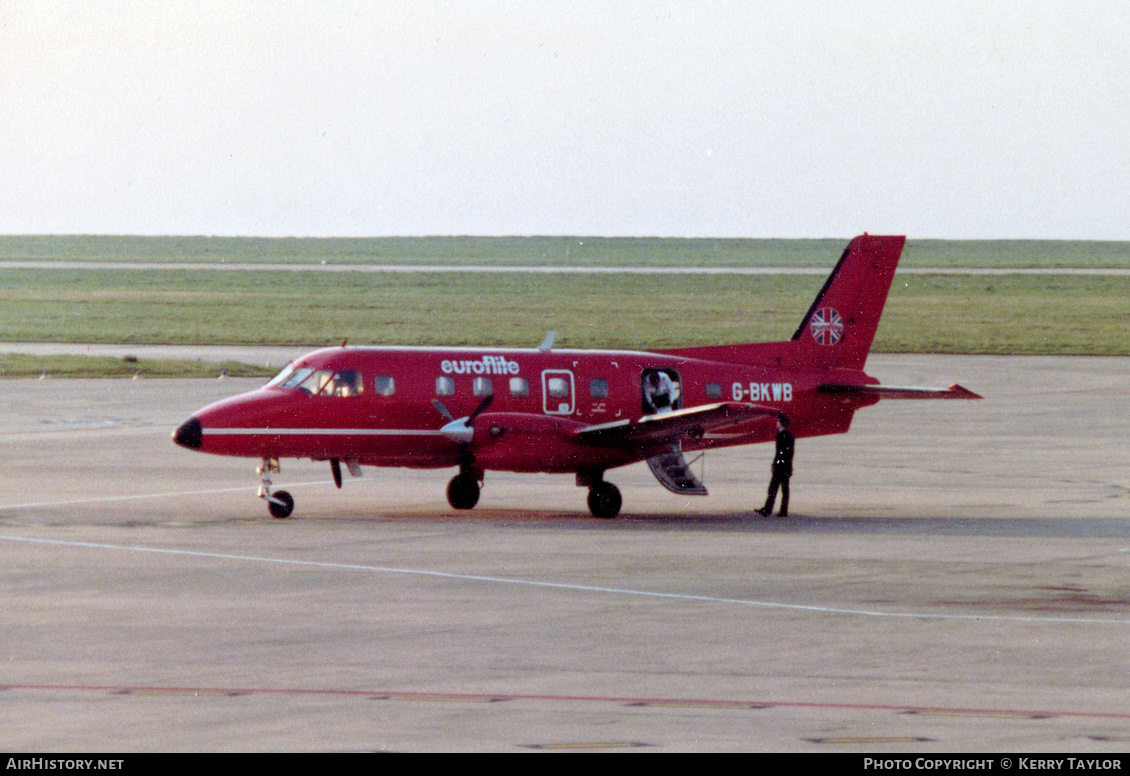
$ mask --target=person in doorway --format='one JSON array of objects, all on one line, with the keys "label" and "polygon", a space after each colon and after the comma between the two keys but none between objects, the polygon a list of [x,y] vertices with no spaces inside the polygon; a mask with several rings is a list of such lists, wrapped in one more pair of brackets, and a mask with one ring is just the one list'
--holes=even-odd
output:
[{"label": "person in doorway", "polygon": [[656,371],[649,374],[645,382],[644,396],[648,406],[653,414],[662,414],[672,411],[673,384],[669,376],[663,372]]},{"label": "person in doorway", "polygon": [[792,462],[795,445],[795,439],[792,433],[788,430],[789,418],[782,413],[777,418],[776,450],[771,469],[772,475],[768,490],[765,506],[756,512],[763,517],[769,517],[772,512],[779,488],[782,494],[779,517],[788,517],[789,489],[789,481],[792,474]]}]

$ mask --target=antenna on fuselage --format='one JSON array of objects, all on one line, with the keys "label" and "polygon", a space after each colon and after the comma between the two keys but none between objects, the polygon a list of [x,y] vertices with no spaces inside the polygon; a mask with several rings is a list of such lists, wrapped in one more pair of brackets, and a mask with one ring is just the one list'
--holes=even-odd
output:
[{"label": "antenna on fuselage", "polygon": [[539,352],[549,352],[551,349],[557,333],[554,329],[546,332],[545,336],[540,344],[537,348]]}]

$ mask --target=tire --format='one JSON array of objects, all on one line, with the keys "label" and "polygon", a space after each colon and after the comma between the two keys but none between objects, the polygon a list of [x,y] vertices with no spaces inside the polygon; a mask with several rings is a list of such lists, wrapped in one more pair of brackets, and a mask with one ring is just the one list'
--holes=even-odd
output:
[{"label": "tire", "polygon": [[615,518],[619,514],[622,504],[622,496],[617,487],[610,483],[602,482],[589,489],[588,504],[590,511],[594,517],[605,519]]},{"label": "tire", "polygon": [[447,497],[450,505],[454,508],[460,510],[468,510],[473,508],[478,502],[480,495],[480,488],[476,478],[472,475],[461,474],[452,478],[447,489]]},{"label": "tire", "polygon": [[292,514],[294,506],[294,499],[287,491],[277,491],[271,495],[268,501],[268,508],[271,515],[277,519],[283,519],[287,518]]}]

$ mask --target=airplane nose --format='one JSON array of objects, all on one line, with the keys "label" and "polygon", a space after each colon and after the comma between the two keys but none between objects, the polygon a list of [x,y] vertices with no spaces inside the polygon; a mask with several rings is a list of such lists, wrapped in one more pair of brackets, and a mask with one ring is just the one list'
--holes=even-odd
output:
[{"label": "airplane nose", "polygon": [[173,437],[173,441],[180,446],[192,449],[199,449],[202,445],[203,430],[201,422],[195,417],[192,417],[175,430]]}]

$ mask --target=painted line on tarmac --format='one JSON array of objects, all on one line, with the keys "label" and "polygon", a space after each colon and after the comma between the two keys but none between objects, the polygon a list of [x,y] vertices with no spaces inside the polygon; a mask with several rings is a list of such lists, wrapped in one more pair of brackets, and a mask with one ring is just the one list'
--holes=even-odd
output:
[{"label": "painted line on tarmac", "polygon": [[133,695],[158,695],[236,697],[260,695],[289,696],[322,696],[371,700],[401,700],[478,703],[510,702],[515,701],[576,703],[606,703],[648,708],[691,708],[749,710],[759,711],[779,708],[824,709],[859,711],[887,711],[903,714],[940,714],[975,717],[989,715],[1003,718],[1040,720],[1059,717],[1109,719],[1130,719],[1130,714],[1115,712],[974,708],[864,703],[845,703],[812,701],[734,700],[691,698],[502,693],[457,693],[410,691],[319,688],[114,685],[89,685],[33,683],[2,683],[0,691],[61,692],[101,692],[124,696]]},{"label": "painted line on tarmac", "polygon": [[373,572],[537,588],[573,592],[648,598],[671,601],[724,604],[758,608],[825,614],[886,618],[986,622],[1016,622],[1044,624],[1130,625],[1130,620],[1110,619],[964,614],[893,612],[808,605],[665,592],[594,586],[415,569],[234,554],[41,538],[0,535],[0,541],[76,548],[139,552],[208,559],[295,566],[310,568]]},{"label": "painted line on tarmac", "polygon": [[[45,508],[100,503],[118,502],[153,499],[161,499],[242,492],[253,492],[257,491],[257,486],[242,486],[227,488],[163,493],[100,497],[0,505],[0,511],[18,509]],[[333,484],[333,480],[293,483],[287,483],[285,487],[290,488]],[[284,488],[275,488],[279,490]]]}]

